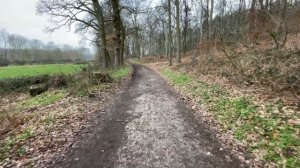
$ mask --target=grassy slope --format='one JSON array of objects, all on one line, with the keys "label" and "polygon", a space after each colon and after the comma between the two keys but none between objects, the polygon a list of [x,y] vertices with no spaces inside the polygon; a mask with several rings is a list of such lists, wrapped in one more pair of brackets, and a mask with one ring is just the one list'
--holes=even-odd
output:
[{"label": "grassy slope", "polygon": [[176,72],[170,69],[164,69],[161,72],[172,84],[184,93],[196,100],[199,100],[198,103],[203,104],[212,112],[214,116],[225,130],[232,130],[236,138],[245,144],[248,150],[257,158],[265,161],[270,165],[282,167],[300,167],[300,148],[299,125],[289,123],[288,121],[299,120],[299,115],[296,113],[284,114],[282,111],[282,104],[268,104],[262,107],[255,106],[251,98],[245,97],[231,97],[229,93],[217,86],[207,84],[187,75]]},{"label": "grassy slope", "polygon": [[85,65],[79,64],[47,64],[45,65],[34,65],[16,66],[0,67],[0,79],[7,78],[11,78],[23,76],[34,76],[46,74],[50,74],[48,75],[54,74],[65,73],[63,74],[73,73],[78,71]]}]

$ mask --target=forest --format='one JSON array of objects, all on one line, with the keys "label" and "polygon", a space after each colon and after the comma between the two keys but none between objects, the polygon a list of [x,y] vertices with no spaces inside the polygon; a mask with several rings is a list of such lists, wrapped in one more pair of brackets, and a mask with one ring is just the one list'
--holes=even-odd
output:
[{"label": "forest", "polygon": [[53,1],[41,0],[37,7],[38,13],[51,17],[51,23],[48,28],[53,31],[63,26],[70,27],[74,26],[77,32],[85,34],[85,38],[93,43],[97,48],[97,61],[102,68],[117,67],[124,64],[124,58],[162,57],[168,58],[170,67],[175,60],[179,64],[183,56],[190,51],[188,55],[193,57],[193,63],[198,64],[195,69],[203,74],[216,74],[233,78],[244,78],[241,82],[250,84],[257,83],[264,85],[271,85],[273,90],[293,90],[298,93],[299,65],[298,55],[299,47],[298,37],[299,29],[299,2],[291,0],[278,1],[264,0],[242,1],[218,0],[213,1],[207,0],[198,1],[194,0],[172,1],[106,1],[101,2],[95,1]]},{"label": "forest", "polygon": [[19,35],[7,33],[4,29],[0,31],[0,67],[0,81],[0,166],[7,167],[172,167],[176,168],[191,167],[272,167],[296,168],[300,166],[300,0],[36,0],[36,14],[48,19],[46,31],[52,33],[66,29],[80,35],[91,47],[74,47],[70,45],[29,39]]}]

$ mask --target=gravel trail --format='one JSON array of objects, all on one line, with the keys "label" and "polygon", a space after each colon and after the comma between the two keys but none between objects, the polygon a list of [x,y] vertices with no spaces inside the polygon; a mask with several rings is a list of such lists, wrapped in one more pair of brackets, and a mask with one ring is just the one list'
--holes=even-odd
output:
[{"label": "gravel trail", "polygon": [[[206,129],[205,125],[198,122],[192,114],[192,110],[181,101],[179,97],[161,77],[153,71],[141,65],[134,65],[134,72],[132,80],[127,89],[122,92],[120,92],[112,106],[105,111],[108,115],[100,125],[97,121],[89,135],[84,136],[77,147],[69,151],[64,160],[56,163],[55,167],[73,167],[91,168],[95,167],[120,168],[206,168],[214,167],[227,168],[244,167],[239,161],[231,156],[228,152],[224,151],[213,134]],[[102,119],[95,117],[96,121]]]}]

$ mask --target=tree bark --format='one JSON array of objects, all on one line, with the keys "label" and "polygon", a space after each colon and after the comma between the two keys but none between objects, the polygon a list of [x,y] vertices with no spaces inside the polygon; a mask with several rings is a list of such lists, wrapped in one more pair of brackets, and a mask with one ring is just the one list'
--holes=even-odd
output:
[{"label": "tree bark", "polygon": [[179,0],[177,0],[175,1],[176,5],[176,26],[177,42],[177,63],[181,63],[181,38],[180,23],[180,4]]},{"label": "tree bark", "polygon": [[93,4],[93,8],[94,8],[96,14],[96,18],[99,25],[99,29],[98,34],[99,37],[101,50],[100,51],[103,58],[103,66],[105,69],[111,66],[111,62],[109,54],[107,50],[106,32],[105,31],[104,18],[102,9],[100,5],[99,0],[92,0]]},{"label": "tree bark", "polygon": [[256,16],[255,11],[256,13],[255,8],[256,4],[256,0],[252,0],[252,2],[250,12],[250,21],[249,26],[250,24],[249,29],[249,30],[255,32],[256,30]]},{"label": "tree bark", "polygon": [[113,12],[113,23],[115,31],[115,35],[114,39],[115,43],[115,61],[114,66],[115,64],[115,68],[117,68],[122,64],[121,61],[121,56],[122,58],[121,52],[123,52],[122,49],[122,30],[122,22],[120,14],[119,1],[120,0],[110,0],[112,6]]},{"label": "tree bark", "polygon": [[172,57],[171,48],[172,38],[171,33],[172,35],[171,20],[171,0],[168,0],[168,47],[167,45],[168,50],[169,64],[169,66],[172,66]]},{"label": "tree bark", "polygon": [[210,9],[209,18],[209,30],[210,28],[209,33],[209,38],[212,39],[213,33],[213,28],[214,30],[213,25],[213,19],[214,5],[214,0],[211,0],[211,4],[209,5],[211,5]]},{"label": "tree bark", "polygon": [[121,65],[124,65],[125,49],[125,45],[126,35],[126,31],[124,26],[122,22],[121,27],[122,25],[121,29],[122,27],[121,31],[122,29],[121,34],[121,54],[120,61]]},{"label": "tree bark", "polygon": [[187,48],[187,36],[189,25],[189,9],[190,11],[188,4],[187,5],[187,0],[182,1],[184,2],[184,15],[185,13],[184,19],[184,23],[183,38],[183,52],[185,55]]}]

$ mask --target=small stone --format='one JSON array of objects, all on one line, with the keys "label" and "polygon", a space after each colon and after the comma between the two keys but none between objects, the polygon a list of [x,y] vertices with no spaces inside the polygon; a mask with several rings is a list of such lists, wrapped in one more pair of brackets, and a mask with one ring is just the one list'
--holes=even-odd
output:
[{"label": "small stone", "polygon": [[228,162],[232,162],[232,160],[230,156],[226,155],[225,154],[225,158]]},{"label": "small stone", "polygon": [[242,156],[238,156],[238,158],[240,161],[244,161],[246,159]]},{"label": "small stone", "polygon": [[213,155],[209,152],[207,152],[206,155],[211,156]]}]

